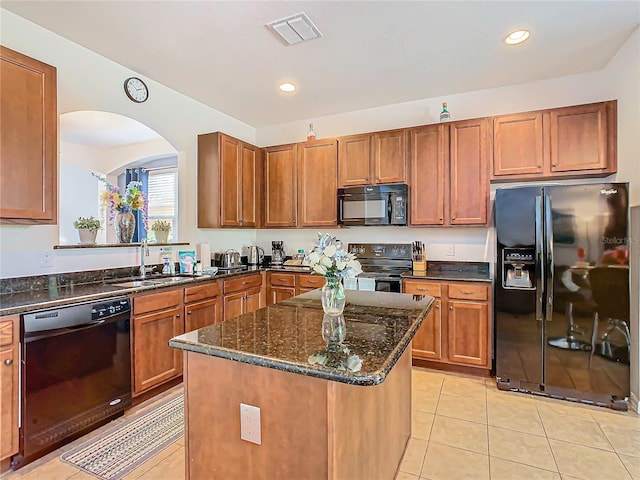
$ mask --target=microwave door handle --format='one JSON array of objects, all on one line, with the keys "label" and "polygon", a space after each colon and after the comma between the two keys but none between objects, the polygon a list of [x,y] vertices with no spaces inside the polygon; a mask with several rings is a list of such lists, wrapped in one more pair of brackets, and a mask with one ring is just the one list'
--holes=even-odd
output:
[{"label": "microwave door handle", "polygon": [[392,199],[391,201],[392,195],[387,195],[387,214],[388,224],[391,225],[392,223]]}]

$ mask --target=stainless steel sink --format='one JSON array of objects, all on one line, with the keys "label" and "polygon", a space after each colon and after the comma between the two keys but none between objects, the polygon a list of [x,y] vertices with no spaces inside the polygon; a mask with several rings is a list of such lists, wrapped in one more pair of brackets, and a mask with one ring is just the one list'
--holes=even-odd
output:
[{"label": "stainless steel sink", "polygon": [[193,277],[179,276],[171,276],[169,277],[163,277],[155,278],[151,281],[161,284],[169,283],[182,282],[188,280]]}]

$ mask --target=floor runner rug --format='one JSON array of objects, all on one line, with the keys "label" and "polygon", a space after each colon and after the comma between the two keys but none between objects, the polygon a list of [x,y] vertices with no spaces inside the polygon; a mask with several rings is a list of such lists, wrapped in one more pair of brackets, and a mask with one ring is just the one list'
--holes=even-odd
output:
[{"label": "floor runner rug", "polygon": [[77,467],[86,472],[104,480],[116,480],[120,479],[176,440],[184,434],[184,399],[182,393],[145,413],[123,422],[102,434],[66,452],[61,456],[62,460]]}]

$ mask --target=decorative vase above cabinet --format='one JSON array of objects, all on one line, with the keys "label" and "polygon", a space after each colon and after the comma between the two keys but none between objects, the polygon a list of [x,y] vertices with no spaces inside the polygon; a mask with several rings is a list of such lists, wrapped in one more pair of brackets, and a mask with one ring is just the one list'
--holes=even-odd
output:
[{"label": "decorative vase above cabinet", "polygon": [[2,46],[0,46],[0,97],[2,116],[0,145],[0,220],[4,223],[57,224],[57,101],[56,68]]}]

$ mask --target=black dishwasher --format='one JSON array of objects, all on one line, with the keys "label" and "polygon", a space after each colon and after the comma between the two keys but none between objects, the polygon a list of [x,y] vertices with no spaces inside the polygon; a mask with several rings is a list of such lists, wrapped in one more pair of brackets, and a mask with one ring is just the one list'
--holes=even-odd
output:
[{"label": "black dishwasher", "polygon": [[24,340],[22,344],[22,398],[21,453],[12,463],[13,469],[18,468],[122,414],[125,408],[131,404],[130,305],[128,297],[118,297],[99,302],[86,303],[23,315]]}]

